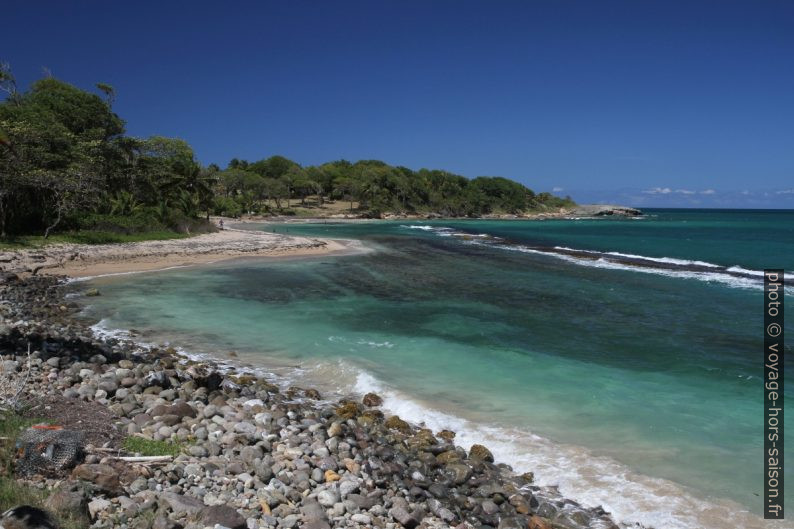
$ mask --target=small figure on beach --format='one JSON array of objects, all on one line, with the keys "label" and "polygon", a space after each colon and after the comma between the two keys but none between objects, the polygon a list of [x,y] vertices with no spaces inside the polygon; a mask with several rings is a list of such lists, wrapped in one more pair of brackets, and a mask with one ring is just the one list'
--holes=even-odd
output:
[{"label": "small figure on beach", "polygon": [[224,230],[224,222],[222,218],[219,222],[219,226],[220,230]]}]

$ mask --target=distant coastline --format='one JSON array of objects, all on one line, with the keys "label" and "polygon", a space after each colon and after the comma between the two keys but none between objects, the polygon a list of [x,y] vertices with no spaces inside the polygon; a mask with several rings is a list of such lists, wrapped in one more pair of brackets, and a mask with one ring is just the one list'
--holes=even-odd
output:
[{"label": "distant coastline", "polygon": [[[451,219],[461,220],[468,217],[445,217],[431,213],[426,215],[386,214],[379,219],[373,219],[356,215],[339,214],[315,217],[272,217],[248,216],[239,219],[216,217],[212,221],[218,226],[222,220],[227,229],[182,239],[140,241],[131,243],[93,244],[62,243],[35,249],[19,249],[0,252],[0,271],[28,275],[66,275],[74,278],[158,270],[168,268],[201,264],[243,257],[299,257],[343,253],[360,250],[355,241],[300,237],[243,229],[233,229],[234,225],[256,224],[270,222],[351,221],[401,219],[412,220]],[[613,217],[643,215],[639,210],[622,206],[577,206],[556,211],[518,215],[487,215],[476,219],[521,220],[535,220],[606,216]]]},{"label": "distant coastline", "polygon": [[562,207],[557,209],[542,211],[529,211],[521,213],[496,213],[471,216],[451,216],[433,212],[419,213],[385,212],[377,216],[372,216],[366,213],[338,213],[316,214],[310,216],[262,215],[247,215],[231,221],[238,223],[252,223],[297,220],[309,222],[313,220],[386,220],[395,219],[418,220],[456,220],[475,219],[486,220],[490,219],[501,220],[519,219],[525,220],[560,219],[575,217],[638,217],[644,215],[643,211],[637,208],[619,205],[586,204],[573,207]]}]

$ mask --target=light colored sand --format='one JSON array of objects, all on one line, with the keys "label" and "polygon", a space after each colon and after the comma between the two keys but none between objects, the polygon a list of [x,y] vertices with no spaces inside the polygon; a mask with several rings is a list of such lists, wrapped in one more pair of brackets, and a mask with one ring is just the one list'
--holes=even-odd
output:
[{"label": "light colored sand", "polygon": [[357,251],[358,247],[355,242],[291,236],[256,231],[227,229],[223,231],[182,239],[103,245],[57,244],[34,250],[19,250],[0,253],[0,270],[24,275],[36,273],[81,277],[154,270],[186,265],[193,265],[243,257],[297,257]]}]

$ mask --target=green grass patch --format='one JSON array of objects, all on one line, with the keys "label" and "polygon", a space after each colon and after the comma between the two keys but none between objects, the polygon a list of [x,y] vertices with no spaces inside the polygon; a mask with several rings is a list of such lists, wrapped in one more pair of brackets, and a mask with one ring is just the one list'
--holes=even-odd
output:
[{"label": "green grass patch", "polygon": [[[13,476],[13,463],[16,450],[15,445],[16,439],[23,430],[34,424],[39,423],[43,421],[23,417],[15,413],[10,413],[0,413],[0,445],[0,477]],[[1,512],[5,509],[0,509]]]},{"label": "green grass patch", "polygon": [[4,239],[0,239],[0,250],[32,249],[42,248],[50,244],[63,243],[94,244],[105,244],[138,242],[152,240],[165,240],[186,238],[191,236],[184,233],[163,230],[128,234],[118,233],[107,231],[99,231],[85,230],[51,235],[48,239],[38,235],[20,236]]},{"label": "green grass patch", "polygon": [[123,447],[127,452],[140,454],[142,456],[178,456],[183,450],[183,445],[165,441],[159,441],[151,440],[140,437],[127,437],[123,443]]},{"label": "green grass patch", "polygon": [[127,234],[99,231],[82,231],[62,236],[68,240],[65,242],[72,242],[86,244],[100,244],[119,243],[138,242],[152,240],[159,240],[182,239],[191,236],[184,233],[180,233],[169,231],[157,231]]},{"label": "green grass patch", "polygon": [[5,512],[6,510],[19,505],[30,505],[42,508],[47,497],[47,491],[34,488],[19,483],[11,477],[2,476],[0,479],[0,512]]}]

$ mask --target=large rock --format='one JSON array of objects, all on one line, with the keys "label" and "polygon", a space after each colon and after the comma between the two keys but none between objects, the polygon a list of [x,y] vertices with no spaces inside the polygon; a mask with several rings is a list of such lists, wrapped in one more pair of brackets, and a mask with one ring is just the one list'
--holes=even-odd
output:
[{"label": "large rock", "polygon": [[352,502],[356,508],[363,510],[368,510],[375,506],[378,502],[377,498],[368,497],[358,494],[348,494],[345,501],[348,502]]},{"label": "large rock", "polygon": [[474,444],[470,449],[469,454],[469,458],[475,460],[485,461],[493,463],[494,461],[494,457],[490,450],[484,446],[479,444]]},{"label": "large rock", "polygon": [[171,384],[169,378],[164,371],[151,371],[143,380],[143,387],[152,387],[154,386],[162,388],[169,388]]},{"label": "large rock", "polygon": [[424,513],[418,510],[409,513],[408,509],[401,505],[390,508],[389,514],[400,524],[407,529],[414,529],[419,525],[424,517]]},{"label": "large rock", "polygon": [[111,504],[109,500],[102,498],[96,498],[88,503],[88,507],[89,513],[92,519],[98,518],[99,513],[106,510],[110,508]]},{"label": "large rock", "polygon": [[472,468],[464,463],[452,463],[445,465],[444,474],[456,485],[461,485],[467,481],[472,476]]},{"label": "large rock", "polygon": [[328,520],[325,509],[315,499],[307,498],[303,503],[300,509],[301,515],[301,519],[305,525],[312,524],[318,527],[324,524],[328,525]]},{"label": "large rock", "polygon": [[634,208],[625,206],[613,205],[580,205],[571,212],[572,215],[583,216],[642,216],[643,214],[641,210]]},{"label": "large rock", "polygon": [[398,416],[395,415],[390,417],[386,420],[384,424],[387,428],[399,431],[406,434],[410,433],[411,429],[409,424]]},{"label": "large rock", "polygon": [[462,458],[458,452],[454,450],[448,450],[441,453],[436,456],[436,460],[441,464],[445,464],[461,460]]},{"label": "large rock", "polygon": [[87,501],[87,494],[85,489],[79,482],[69,481],[65,481],[56,488],[48,497],[44,505],[49,511],[56,512],[67,515],[74,518],[83,517],[88,514]]},{"label": "large rock", "polygon": [[344,420],[355,418],[360,412],[360,408],[357,402],[347,400],[349,401],[340,401],[338,406],[334,410],[337,416]]},{"label": "large rock", "polygon": [[226,505],[215,505],[202,509],[198,518],[199,522],[205,526],[214,527],[218,525],[232,529],[247,529],[246,519],[233,508]]},{"label": "large rock", "polygon": [[240,453],[240,457],[242,461],[250,465],[253,464],[256,459],[260,459],[263,457],[263,453],[262,449],[258,446],[246,446],[241,449]]},{"label": "large rock", "polygon": [[180,421],[184,417],[196,418],[197,414],[196,410],[186,403],[183,402],[170,405],[163,405],[163,404],[156,406],[151,410],[150,414],[152,417],[165,416],[169,415],[178,417]]},{"label": "large rock", "polygon": [[528,529],[552,529],[551,523],[546,519],[536,515],[532,515],[529,520]]},{"label": "large rock", "polygon": [[102,491],[112,495],[117,495],[121,493],[121,486],[119,478],[119,474],[114,468],[109,465],[103,464],[81,464],[73,470],[72,475],[74,478],[86,481],[92,483]]},{"label": "large rock", "polygon": [[553,519],[552,524],[553,527],[561,529],[587,529],[590,525],[590,517],[586,512],[579,510],[575,511],[561,511],[557,513]]},{"label": "large rock", "polygon": [[328,437],[336,437],[342,435],[342,429],[341,425],[337,420],[328,427],[327,432]]},{"label": "large rock", "polygon": [[160,496],[161,501],[169,507],[173,512],[179,516],[186,514],[191,516],[195,516],[204,508],[204,504],[200,499],[193,497],[181,495],[173,492],[163,492]]},{"label": "large rock", "polygon": [[362,402],[366,407],[375,407],[383,405],[383,400],[380,396],[375,393],[368,393],[363,397]]},{"label": "large rock", "polygon": [[320,505],[327,507],[331,507],[340,500],[340,494],[335,490],[331,489],[327,489],[319,492],[317,496],[317,500]]}]

